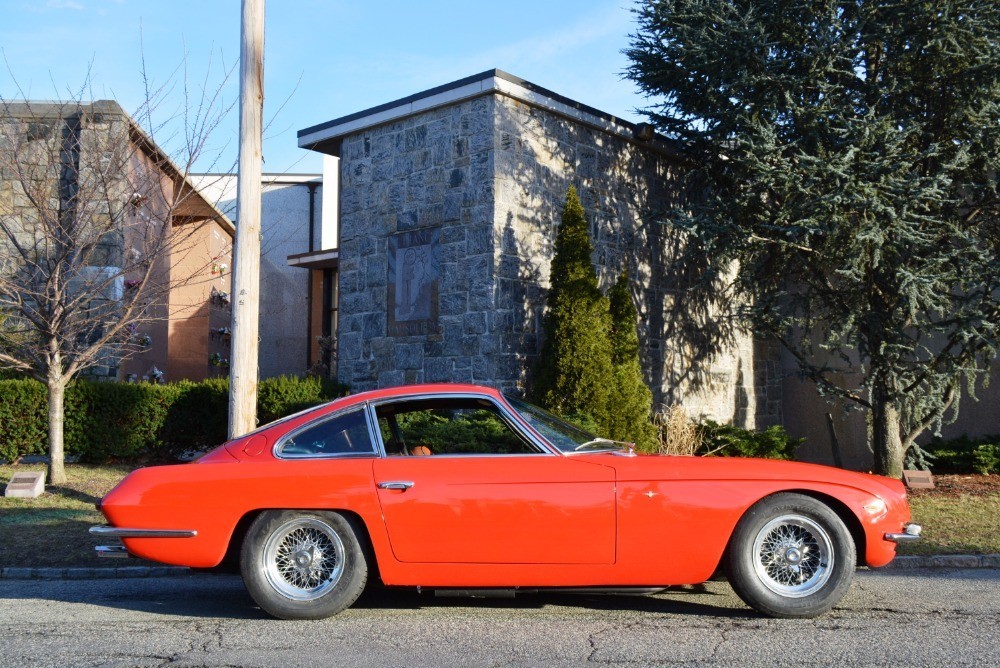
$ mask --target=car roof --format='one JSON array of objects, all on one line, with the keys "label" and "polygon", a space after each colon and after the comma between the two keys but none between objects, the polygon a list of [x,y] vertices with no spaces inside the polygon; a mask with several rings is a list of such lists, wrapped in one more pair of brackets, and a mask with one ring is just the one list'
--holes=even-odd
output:
[{"label": "car roof", "polygon": [[476,394],[485,395],[495,398],[500,398],[500,392],[494,388],[471,384],[449,383],[423,383],[419,384],[403,385],[372,390],[346,396],[335,401],[339,408],[370,401],[417,395],[464,394]]}]

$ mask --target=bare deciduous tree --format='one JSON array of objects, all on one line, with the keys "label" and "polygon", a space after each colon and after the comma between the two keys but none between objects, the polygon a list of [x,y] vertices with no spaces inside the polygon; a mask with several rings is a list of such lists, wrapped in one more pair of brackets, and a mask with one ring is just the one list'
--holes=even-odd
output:
[{"label": "bare deciduous tree", "polygon": [[[199,244],[199,233],[214,221],[231,229],[231,223],[192,187],[186,176],[199,158],[203,166],[208,137],[228,110],[218,90],[184,106],[172,124],[153,124],[154,106],[173,94],[165,89],[148,94],[144,105],[132,117],[111,101],[86,102],[81,94],[66,102],[46,103],[0,99],[0,367],[16,369],[47,384],[49,396],[50,482],[65,483],[63,430],[64,398],[67,384],[80,373],[98,366],[114,366],[143,346],[134,334],[139,326],[167,318],[167,296],[178,287],[204,278],[205,272],[191,271],[191,267],[211,262]],[[172,158],[152,139],[155,132],[181,124],[183,129],[169,138],[181,147]]]}]

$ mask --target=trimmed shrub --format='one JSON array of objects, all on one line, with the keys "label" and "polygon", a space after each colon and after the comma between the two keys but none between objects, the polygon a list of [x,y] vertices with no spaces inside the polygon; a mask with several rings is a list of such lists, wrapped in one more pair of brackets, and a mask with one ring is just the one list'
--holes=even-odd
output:
[{"label": "trimmed shrub", "polygon": [[586,413],[593,416],[602,433],[606,428],[608,419],[607,408],[612,376],[609,303],[599,289],[596,273],[591,262],[593,249],[583,208],[575,189],[571,186],[568,191],[560,225],[556,237],[544,323],[545,337],[542,350],[536,366],[531,396],[536,403],[559,414]]},{"label": "trimmed shrub", "polygon": [[996,443],[988,443],[977,446],[973,454],[973,470],[978,473],[986,475],[991,474],[1000,473],[1000,444]]},{"label": "trimmed shrub", "polygon": [[153,447],[153,453],[159,458],[176,458],[186,453],[210,449],[226,441],[227,436],[229,401],[229,378],[213,378],[197,383],[182,380],[174,385],[177,391],[159,431],[159,438]]},{"label": "trimmed shrub", "polygon": [[[218,378],[197,383],[189,381],[160,385],[141,383],[96,383],[82,380],[70,384],[66,393],[64,428],[66,453],[88,462],[119,460],[161,460],[175,458],[182,454],[212,448],[226,441],[228,416],[228,379]],[[46,454],[48,450],[47,392],[44,384],[34,380],[0,380],[0,460],[12,461],[29,454]],[[263,380],[259,385],[258,412],[262,424],[345,394],[345,387],[316,378],[283,377]]]},{"label": "trimmed shrub", "polygon": [[167,420],[170,409],[181,392],[177,385],[132,384],[120,383],[98,383],[77,380],[67,390],[64,429],[67,454],[79,456],[83,461],[104,461],[120,459],[133,459],[156,452],[160,433]]},{"label": "trimmed shrub", "polygon": [[458,453],[507,452],[514,453],[522,452],[523,442],[492,411],[486,410],[467,411],[457,416],[444,415],[432,410],[423,410],[399,416],[399,425],[405,435],[407,446],[424,445],[430,447],[433,452]]},{"label": "trimmed shrub", "polygon": [[700,427],[702,434],[702,445],[700,454],[733,457],[751,457],[788,460],[793,458],[796,449],[805,439],[793,438],[780,426],[774,426],[762,431],[756,431],[744,429],[730,425],[723,425],[707,420]]},{"label": "trimmed shrub", "polygon": [[11,461],[28,454],[44,454],[48,448],[47,395],[44,385],[34,380],[0,380],[0,460]]},{"label": "trimmed shrub", "polygon": [[280,376],[262,381],[258,388],[258,423],[262,425],[318,404],[324,403],[347,394],[347,387],[315,375],[310,375],[302,378],[293,376]]},{"label": "trimmed shrub", "polygon": [[607,418],[605,428],[607,435],[611,439],[635,443],[640,451],[649,451],[656,446],[656,429],[651,421],[652,394],[644,380],[639,355],[639,341],[636,329],[638,315],[631,296],[627,274],[622,272],[609,294],[609,306],[611,321],[611,340],[613,387],[608,399]]},{"label": "trimmed shrub", "polygon": [[596,435],[600,429],[593,417],[590,414],[582,412],[576,412],[566,415],[559,416],[567,422],[589,433]]},{"label": "trimmed shrub", "polygon": [[963,474],[974,473],[987,474],[1000,473],[1000,435],[994,435],[972,438],[964,435],[958,438],[945,440],[940,438],[935,438],[927,445],[923,449],[932,471],[941,474]]}]

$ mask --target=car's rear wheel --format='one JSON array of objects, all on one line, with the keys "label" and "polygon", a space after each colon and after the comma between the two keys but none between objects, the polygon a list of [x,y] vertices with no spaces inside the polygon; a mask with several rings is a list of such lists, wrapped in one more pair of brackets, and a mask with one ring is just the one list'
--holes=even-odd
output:
[{"label": "car's rear wheel", "polygon": [[856,551],[852,537],[840,517],[830,508],[816,499],[799,494],[785,493],[765,498],[750,508],[738,524],[731,539],[725,562],[727,576],[733,588],[743,601],[761,613],[775,617],[801,618],[814,617],[831,609],[843,598],[850,586],[856,563]]},{"label": "car's rear wheel", "polygon": [[256,518],[249,528],[241,550],[241,571],[248,591],[261,608],[273,616],[284,619],[319,619],[338,613],[353,604],[365,587],[368,571],[366,559],[354,524],[344,515],[333,512],[284,511],[266,511]]}]

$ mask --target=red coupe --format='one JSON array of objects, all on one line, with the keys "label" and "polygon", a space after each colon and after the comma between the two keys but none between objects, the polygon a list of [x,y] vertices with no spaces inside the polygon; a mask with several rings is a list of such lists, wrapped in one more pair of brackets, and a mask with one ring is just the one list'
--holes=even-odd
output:
[{"label": "red coupe", "polygon": [[91,529],[92,533],[120,538],[124,544],[97,548],[102,555],[137,557],[204,570],[238,564],[249,592],[264,610],[278,618],[322,618],[353,604],[371,577],[387,585],[485,595],[530,589],[643,590],[703,582],[722,569],[740,598],[764,615],[811,618],[830,609],[847,593],[856,565],[883,566],[893,559],[897,543],[918,538],[921,528],[911,522],[903,484],[896,480],[803,463],[730,458],[645,456],[622,444],[595,437],[534,406],[485,387],[445,384],[398,387],[353,395],[285,418],[227,443],[190,464],[144,468],[131,473],[99,504],[110,525]]}]

